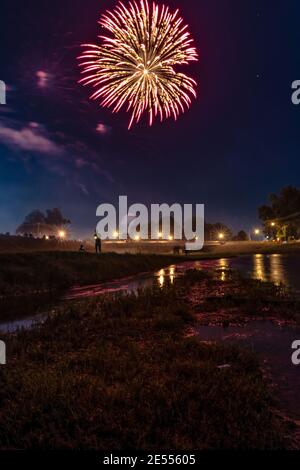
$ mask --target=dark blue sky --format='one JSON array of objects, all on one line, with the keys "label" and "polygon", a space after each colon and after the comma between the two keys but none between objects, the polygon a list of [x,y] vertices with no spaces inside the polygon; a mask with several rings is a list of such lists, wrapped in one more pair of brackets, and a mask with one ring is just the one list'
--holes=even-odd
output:
[{"label": "dark blue sky", "polygon": [[60,207],[66,216],[72,219],[75,232],[86,234],[94,228],[96,206],[105,201],[114,202],[119,194],[127,194],[132,202],[182,202],[205,203],[207,222],[223,221],[236,230],[243,228],[249,230],[257,224],[257,206],[265,202],[269,193],[278,191],[282,186],[291,184],[299,187],[300,108],[291,104],[291,83],[300,77],[300,2],[296,0],[164,0],[171,6],[178,7],[190,28],[200,54],[200,62],[190,66],[189,72],[199,82],[197,99],[190,110],[175,123],[171,120],[149,128],[146,124],[135,126],[131,132],[127,131],[128,117],[125,113],[114,115],[88,100],[90,90],[77,85],[79,74],[76,58],[80,51],[79,45],[84,42],[95,42],[98,32],[97,21],[104,10],[115,5],[115,0],[77,0],[25,1],[3,0],[1,4],[0,57],[0,78],[8,84],[7,105],[0,108],[0,231],[13,231],[27,213],[34,208]]}]

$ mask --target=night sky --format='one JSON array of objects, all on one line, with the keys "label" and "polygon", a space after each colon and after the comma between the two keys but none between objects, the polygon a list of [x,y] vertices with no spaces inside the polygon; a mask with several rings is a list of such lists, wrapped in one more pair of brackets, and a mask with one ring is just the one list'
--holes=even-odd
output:
[{"label": "night sky", "polygon": [[175,122],[171,120],[148,127],[146,122],[127,130],[128,116],[124,111],[116,115],[88,100],[91,89],[77,84],[79,70],[76,58],[80,52],[80,43],[94,43],[99,32],[97,21],[104,10],[115,6],[116,0],[75,0],[27,1],[1,0],[0,57],[0,78],[8,84],[7,105],[0,108],[0,232],[13,231],[31,209],[61,208],[65,216],[72,219],[74,234],[89,235],[96,225],[95,209],[101,202],[115,202],[119,195],[128,195],[130,202],[151,203],[206,203],[206,222],[222,221],[236,230],[249,230],[257,224],[257,207],[266,202],[268,194],[290,184],[300,187],[300,108],[291,103],[291,83],[300,77],[300,0],[173,0],[157,1],[179,8],[190,29],[200,55],[200,63],[189,65],[188,73],[198,81],[198,97],[190,109]]}]

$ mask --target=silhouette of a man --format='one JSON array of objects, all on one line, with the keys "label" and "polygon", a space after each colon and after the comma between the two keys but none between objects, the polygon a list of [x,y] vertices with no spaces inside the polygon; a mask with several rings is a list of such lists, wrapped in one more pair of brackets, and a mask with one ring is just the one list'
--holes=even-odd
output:
[{"label": "silhouette of a man", "polygon": [[101,253],[101,240],[97,234],[96,232],[94,237],[95,241],[95,252],[97,253]]}]

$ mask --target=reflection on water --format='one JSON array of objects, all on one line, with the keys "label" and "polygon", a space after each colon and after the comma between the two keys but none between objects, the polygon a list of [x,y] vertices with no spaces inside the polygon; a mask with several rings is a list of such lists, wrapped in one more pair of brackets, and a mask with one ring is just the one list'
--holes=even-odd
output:
[{"label": "reflection on water", "polygon": [[300,328],[288,326],[280,327],[268,321],[261,321],[259,322],[252,322],[243,326],[231,326],[226,328],[215,326],[201,326],[196,329],[198,335],[204,341],[212,341],[238,344],[258,353],[262,358],[276,385],[276,389],[277,395],[283,407],[293,418],[300,419],[300,404],[299,400],[300,378],[300,366],[296,366],[292,364],[291,356],[293,351],[291,345],[295,340],[300,338]]},{"label": "reflection on water", "polygon": [[0,324],[0,332],[3,333],[13,333],[19,330],[24,329],[29,329],[35,326],[35,325],[39,325],[42,322],[47,318],[47,314],[38,314],[40,315],[36,315],[22,319],[4,322]]},{"label": "reflection on water", "polygon": [[226,281],[229,277],[229,273],[231,269],[240,271],[242,275],[254,279],[273,282],[277,284],[284,284],[290,287],[294,290],[300,290],[300,278],[298,272],[298,264],[300,260],[300,256],[282,255],[256,255],[234,258],[224,258],[213,260],[208,260],[188,261],[162,269],[154,273],[148,273],[110,282],[98,284],[92,286],[76,287],[70,290],[65,298],[67,300],[91,297],[110,293],[123,292],[129,292],[137,293],[139,289],[146,287],[150,287],[155,284],[161,287],[165,286],[167,282],[173,284],[176,278],[183,275],[186,271],[191,269],[206,270],[215,270],[219,273],[219,277],[222,281]]},{"label": "reflection on water", "polygon": [[220,268],[224,270],[224,269],[228,269],[229,267],[229,259],[225,258],[222,258],[218,260],[219,266]]},{"label": "reflection on water", "polygon": [[165,283],[167,279],[171,284],[174,284],[174,282],[176,274],[176,265],[173,265],[169,267],[170,268],[160,270],[155,276],[158,280],[158,283],[160,287],[162,287],[166,284]]},{"label": "reflection on water", "polygon": [[277,285],[284,285],[296,291],[300,291],[300,276],[299,274],[300,258],[299,254],[292,255],[276,254],[267,255],[257,254],[252,256],[244,256],[228,259],[220,259],[216,261],[211,261],[210,266],[207,266],[207,262],[205,262],[205,268],[212,268],[217,267],[220,272],[220,279],[224,281],[228,279],[228,270],[233,269],[238,270],[243,275],[250,278],[259,280],[272,282]]},{"label": "reflection on water", "polygon": [[283,269],[283,264],[282,255],[280,255],[274,254],[269,257],[270,261],[270,270],[272,274],[271,279],[275,284],[280,285],[278,284],[283,284],[287,285],[288,283],[287,276],[286,278],[284,267]]},{"label": "reflection on water", "polygon": [[265,281],[267,280],[266,277],[265,267],[264,256],[260,254],[256,254],[254,257],[254,265],[255,277],[260,280]]},{"label": "reflection on water", "polygon": [[0,321],[0,332],[13,332],[20,328],[29,328],[37,321],[44,317],[43,312],[48,311],[55,305],[60,297],[60,293],[37,293],[32,295],[20,296],[13,297],[4,300],[0,300],[0,317],[2,321]]},{"label": "reflection on water", "polygon": [[[300,284],[299,267],[300,255],[276,255],[265,255],[243,256],[235,258],[223,258],[214,260],[186,261],[176,265],[172,265],[155,273],[147,273],[109,282],[82,287],[80,286],[72,288],[62,300],[73,300],[99,296],[105,294],[112,294],[121,292],[130,293],[137,293],[140,289],[156,285],[163,287],[168,283],[173,284],[176,278],[183,275],[186,271],[191,269],[208,270],[215,270],[219,273],[219,277],[222,281],[226,281],[229,277],[230,269],[238,270],[243,275],[250,278],[273,282],[278,285],[283,284],[295,291],[300,293]],[[20,308],[20,314],[19,319],[26,316],[24,304]],[[3,328],[0,321],[0,331]],[[28,315],[32,316],[33,309]],[[46,307],[44,301],[42,306]],[[35,295],[32,300],[36,300]]]},{"label": "reflection on water", "polygon": [[160,287],[163,287],[165,282],[165,271],[163,270],[162,269],[159,273],[159,278],[158,276],[159,282]]},{"label": "reflection on water", "polygon": [[294,290],[300,291],[300,281],[299,268],[300,258],[299,254],[291,255],[278,254],[264,255],[258,254],[253,256],[244,256],[234,259],[229,260],[230,267],[234,269],[238,269],[241,273],[253,279],[258,279],[264,281],[269,281],[278,285],[282,284]]},{"label": "reflection on water", "polygon": [[222,258],[218,260],[219,269],[221,273],[221,277],[220,275],[222,281],[226,281],[228,276],[229,263],[229,259],[223,258]]},{"label": "reflection on water", "polygon": [[252,279],[272,282],[278,285],[282,284],[292,289],[300,292],[300,277],[299,273],[300,259],[300,255],[291,255],[275,254],[267,255],[258,254],[254,255],[248,255],[235,258],[222,258],[214,260],[206,260],[190,261],[175,265],[159,272],[159,284],[163,285],[167,278],[173,283],[176,277],[182,275],[187,269],[195,269],[206,270],[215,269],[219,274],[219,278],[223,281],[228,280],[231,269],[238,270],[243,275]]},{"label": "reflection on water", "polygon": [[170,281],[172,285],[174,283],[175,275],[176,266],[172,266],[171,268],[170,266]]},{"label": "reflection on water", "polygon": [[[188,269],[215,270],[219,273],[221,281],[226,281],[229,276],[229,270],[233,268],[249,278],[273,282],[278,285],[283,284],[300,293],[299,255],[258,255],[251,256],[245,256],[229,259],[223,258],[214,260],[188,261],[166,268],[154,273],[148,273],[110,282],[81,287],[75,287],[71,289],[63,300],[71,300],[82,299],[97,296],[122,292],[129,293],[137,293],[139,289],[156,285],[162,287],[169,283],[173,284],[176,278],[183,275]],[[226,329],[215,327],[199,327],[198,334],[205,340],[237,342],[258,352],[267,362],[270,371],[277,385],[281,401],[291,414],[300,418],[300,407],[298,397],[298,391],[300,387],[300,367],[293,366],[291,362],[291,343],[300,337],[300,329],[294,329],[289,327],[279,328],[268,322],[252,323],[243,327],[237,327],[233,326]],[[25,319],[0,324],[0,331],[15,331],[19,328],[30,328],[38,321],[43,321],[46,316],[32,317],[32,309],[31,316]],[[20,316],[24,316],[24,312],[20,307]]]}]

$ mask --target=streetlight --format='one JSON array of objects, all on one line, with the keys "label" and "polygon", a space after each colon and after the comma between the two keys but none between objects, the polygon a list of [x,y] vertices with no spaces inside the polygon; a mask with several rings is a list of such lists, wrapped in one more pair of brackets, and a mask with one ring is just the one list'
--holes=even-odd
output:
[{"label": "streetlight", "polygon": [[170,235],[169,237],[169,241],[172,241],[173,240],[173,236]]},{"label": "streetlight", "polygon": [[66,236],[66,232],[62,230],[58,232],[60,233],[58,234],[60,239],[64,239]]},{"label": "streetlight", "polygon": [[275,222],[271,222],[271,226],[274,227],[276,226],[276,223]]},{"label": "streetlight", "polygon": [[224,233],[219,233],[218,237],[219,237],[220,240],[223,240],[225,236]]},{"label": "streetlight", "polygon": [[138,236],[135,236],[135,241],[139,241],[140,240],[140,236],[136,235]]},{"label": "streetlight", "polygon": [[116,231],[114,233],[114,238],[118,239],[117,238],[119,237],[119,233],[120,232]]},{"label": "streetlight", "polygon": [[260,230],[259,229],[255,229],[255,232],[254,230],[255,235],[259,235],[260,234]]},{"label": "streetlight", "polygon": [[162,235],[163,237],[162,232],[159,232],[158,234],[158,238],[161,239],[162,239]]}]

